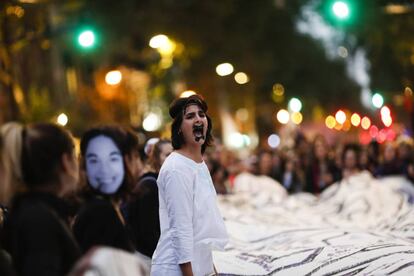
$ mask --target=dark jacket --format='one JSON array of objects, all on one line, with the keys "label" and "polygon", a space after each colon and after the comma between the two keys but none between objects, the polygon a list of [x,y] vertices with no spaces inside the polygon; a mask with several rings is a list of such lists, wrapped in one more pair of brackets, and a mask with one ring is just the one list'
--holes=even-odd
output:
[{"label": "dark jacket", "polygon": [[76,218],[73,228],[74,235],[84,253],[94,246],[109,246],[131,252],[135,251],[129,233],[119,217],[109,198],[105,198],[101,196],[91,196],[86,202],[80,210]]},{"label": "dark jacket", "polygon": [[[328,187],[332,184],[340,180],[341,176],[341,172],[335,165],[331,160],[326,160],[324,164],[324,171],[320,170],[322,169],[318,160],[314,160],[309,166],[306,171],[306,180],[305,191],[311,193],[315,194],[319,194]],[[332,181],[326,184],[323,180],[323,175],[331,175]]]},{"label": "dark jacket", "polygon": [[156,180],[159,174],[150,172],[143,175],[140,179],[137,186],[136,195],[127,206],[127,212],[128,214],[127,223],[130,229],[133,234],[134,242],[137,251],[149,257],[151,257],[157,245],[160,235],[159,208],[158,189]]},{"label": "dark jacket", "polygon": [[51,194],[41,193],[27,193],[16,198],[12,205],[10,217],[5,226],[6,248],[12,256],[15,268],[19,275],[29,275],[33,276],[38,275],[66,275],[70,270],[80,256],[80,250],[71,232],[67,223],[69,219],[67,206],[65,202]]}]

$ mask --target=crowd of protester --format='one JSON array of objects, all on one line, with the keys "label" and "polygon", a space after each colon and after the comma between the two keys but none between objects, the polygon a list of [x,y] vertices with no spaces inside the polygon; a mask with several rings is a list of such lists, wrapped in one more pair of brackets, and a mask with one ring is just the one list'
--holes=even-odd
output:
[{"label": "crowd of protester", "polygon": [[303,135],[297,135],[293,146],[274,149],[268,148],[260,148],[242,160],[233,152],[221,147],[212,152],[207,153],[207,159],[212,177],[218,193],[222,194],[231,193],[234,183],[234,177],[242,172],[248,172],[257,175],[270,177],[282,185],[289,194],[305,192],[317,195],[332,184],[362,171],[369,171],[374,177],[397,176],[404,176],[414,184],[414,144],[412,138],[402,135],[395,140],[380,144],[374,140],[366,145],[355,143],[341,143],[329,144],[323,135],[319,134],[310,140]]},{"label": "crowd of protester", "polygon": [[[94,127],[85,132],[80,141],[79,158],[74,140],[70,132],[54,124],[44,123],[25,125],[14,123],[7,123],[1,127],[0,144],[0,236],[1,240],[0,257],[0,275],[67,275],[80,258],[95,246],[107,246],[136,254],[150,262],[160,235],[160,226],[158,214],[158,198],[157,177],[164,160],[172,151],[171,141],[162,139],[151,139],[144,149],[133,130],[114,125]],[[217,194],[227,194],[232,192],[235,177],[242,172],[269,177],[280,183],[290,194],[304,192],[318,194],[335,182],[364,170],[371,172],[376,177],[402,175],[414,182],[413,140],[402,136],[395,141],[379,144],[373,141],[367,145],[351,143],[330,145],[321,134],[310,140],[303,135],[298,135],[292,148],[259,148],[247,158],[242,158],[216,141],[215,147],[204,154]],[[98,167],[100,160],[106,160],[108,167]],[[114,171],[114,175],[108,175],[108,171]],[[108,184],[112,179],[116,184]]]}]

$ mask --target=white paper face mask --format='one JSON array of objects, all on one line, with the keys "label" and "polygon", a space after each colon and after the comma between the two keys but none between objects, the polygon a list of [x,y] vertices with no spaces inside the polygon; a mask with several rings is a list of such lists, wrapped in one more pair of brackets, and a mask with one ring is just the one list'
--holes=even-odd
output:
[{"label": "white paper face mask", "polygon": [[86,170],[88,180],[91,186],[104,194],[114,194],[120,187],[123,181],[125,173],[122,154],[111,138],[101,135],[90,140],[85,154]]}]

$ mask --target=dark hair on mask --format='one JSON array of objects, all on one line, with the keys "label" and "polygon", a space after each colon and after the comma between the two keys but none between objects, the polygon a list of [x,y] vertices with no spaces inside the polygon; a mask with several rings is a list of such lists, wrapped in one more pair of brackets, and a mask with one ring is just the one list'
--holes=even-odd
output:
[{"label": "dark hair on mask", "polygon": [[179,98],[173,101],[170,106],[169,111],[170,116],[174,119],[171,128],[171,137],[172,145],[175,150],[180,149],[185,143],[184,138],[180,130],[183,120],[183,116],[185,111],[188,106],[192,105],[196,105],[200,107],[206,114],[208,124],[205,142],[202,146],[201,151],[203,155],[207,147],[212,145],[213,141],[212,130],[212,123],[211,119],[207,114],[208,107],[205,101],[201,96],[196,94],[185,98]]},{"label": "dark hair on mask", "polygon": [[123,159],[123,166],[125,171],[125,175],[122,183],[118,190],[114,194],[110,195],[106,195],[95,189],[88,184],[89,187],[93,192],[107,197],[107,196],[119,198],[123,198],[131,191],[133,184],[134,186],[132,173],[128,169],[125,163],[125,157],[131,155],[133,151],[138,150],[138,140],[136,136],[129,130],[117,125],[104,125],[91,128],[85,132],[81,139],[80,145],[81,157],[81,165],[82,169],[86,171],[86,163],[85,157],[88,145],[91,140],[95,138],[100,136],[104,136],[111,139],[120,151],[122,155]]}]

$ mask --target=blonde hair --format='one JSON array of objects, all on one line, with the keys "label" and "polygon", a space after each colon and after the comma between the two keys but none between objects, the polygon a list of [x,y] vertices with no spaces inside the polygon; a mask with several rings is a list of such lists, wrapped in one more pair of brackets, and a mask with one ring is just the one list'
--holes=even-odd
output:
[{"label": "blonde hair", "polygon": [[0,203],[8,204],[14,194],[18,191],[24,190],[23,189],[21,163],[22,141],[23,126],[21,124],[14,122],[9,122],[0,127],[1,140],[0,163],[3,175],[0,187]]}]

